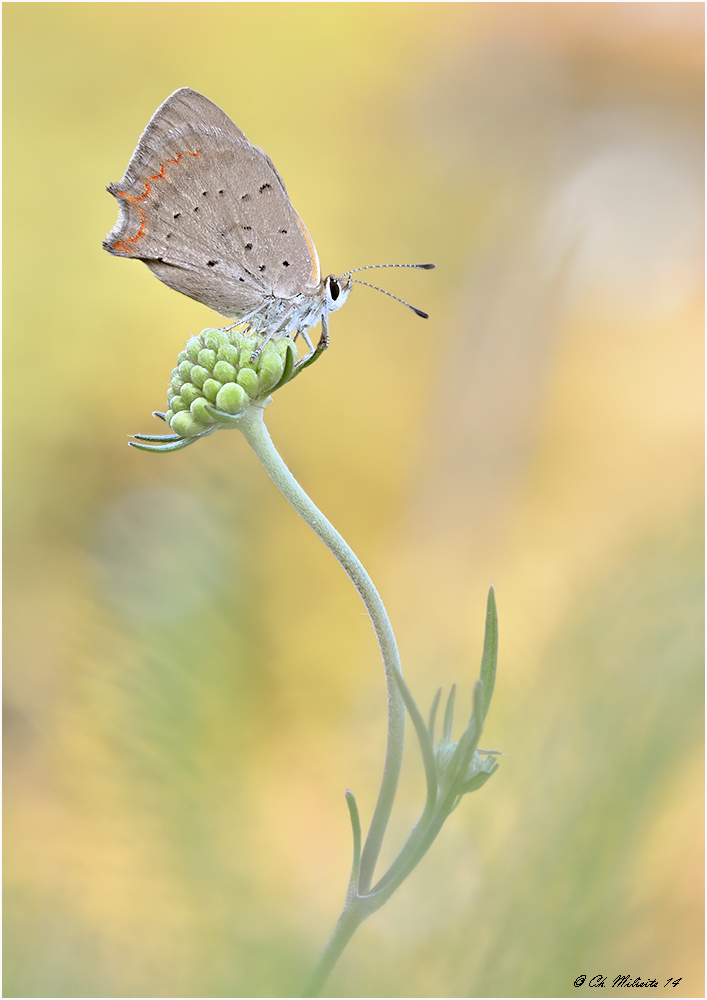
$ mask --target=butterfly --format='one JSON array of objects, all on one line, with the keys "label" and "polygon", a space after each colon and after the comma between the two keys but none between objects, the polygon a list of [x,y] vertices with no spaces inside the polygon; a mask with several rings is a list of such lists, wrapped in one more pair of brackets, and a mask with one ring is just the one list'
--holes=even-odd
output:
[{"label": "butterfly", "polygon": [[[112,255],[142,260],[160,281],[264,337],[263,344],[272,338],[303,336],[311,355],[313,348],[307,331],[321,322],[320,351],[329,344],[328,315],[342,307],[355,283],[370,286],[398,300],[425,319],[427,314],[387,291],[351,276],[366,267],[322,278],[318,254],[308,230],[289,199],[285,185],[268,155],[252,144],[230,118],[212,101],[188,87],[175,91],[150,118],[121,180],[106,189],[118,200],[119,218],[102,245]],[[433,264],[368,265],[367,267],[435,268]]]}]

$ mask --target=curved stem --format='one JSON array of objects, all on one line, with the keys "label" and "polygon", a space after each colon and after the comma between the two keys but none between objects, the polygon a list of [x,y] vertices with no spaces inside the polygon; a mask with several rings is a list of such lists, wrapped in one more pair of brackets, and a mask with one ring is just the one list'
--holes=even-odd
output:
[{"label": "curved stem", "polygon": [[[369,575],[350,547],[297,483],[275,448],[263,420],[263,410],[252,405],[239,421],[239,428],[274,483],[293,507],[330,550],[342,566],[356,588],[369,615],[379,643],[385,671],[388,701],[388,733],[385,764],[380,791],[361,859],[358,892],[363,895],[369,890],[395,796],[402,761],[405,715],[405,706],[396,678],[402,678],[399,654],[393,630],[383,603]],[[352,915],[346,915],[346,929],[348,933]],[[346,938],[346,942],[356,928],[357,922]]]},{"label": "curved stem", "polygon": [[354,905],[347,905],[341,915],[315,966],[301,995],[303,997],[318,997],[322,989],[338,960],[360,924],[369,913],[358,913]]}]

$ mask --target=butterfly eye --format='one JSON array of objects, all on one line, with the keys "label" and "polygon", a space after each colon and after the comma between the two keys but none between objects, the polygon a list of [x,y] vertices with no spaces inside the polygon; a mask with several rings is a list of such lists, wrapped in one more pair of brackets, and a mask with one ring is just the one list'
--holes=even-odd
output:
[{"label": "butterfly eye", "polygon": [[329,294],[332,300],[335,301],[337,300],[340,294],[340,288],[338,283],[335,279],[331,278],[329,282]]}]

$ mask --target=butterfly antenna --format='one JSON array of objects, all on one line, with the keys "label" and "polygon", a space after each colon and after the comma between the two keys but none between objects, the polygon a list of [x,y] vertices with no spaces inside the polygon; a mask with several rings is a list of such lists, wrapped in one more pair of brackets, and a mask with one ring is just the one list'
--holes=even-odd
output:
[{"label": "butterfly antenna", "polygon": [[[370,283],[356,279],[350,279],[352,283],[358,283],[379,291],[388,296],[394,299],[407,307],[417,315],[423,318],[429,318],[429,315],[425,312],[413,306],[405,300],[384,289]],[[402,265],[405,266],[417,266],[415,265]],[[394,265],[382,265],[385,266],[396,266]],[[351,272],[347,272],[349,275]]]},{"label": "butterfly antenna", "polygon": [[413,264],[406,263],[402,264],[392,264],[368,265],[350,270],[338,276],[337,280],[362,270],[376,268],[405,268],[428,269],[435,269],[436,267],[435,263]]}]

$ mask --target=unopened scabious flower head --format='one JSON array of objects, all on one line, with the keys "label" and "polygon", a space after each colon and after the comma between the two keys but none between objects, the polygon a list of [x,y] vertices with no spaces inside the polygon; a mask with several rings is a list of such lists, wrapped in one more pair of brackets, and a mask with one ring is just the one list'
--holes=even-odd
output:
[{"label": "unopened scabious flower head", "polygon": [[177,359],[178,365],[172,372],[170,388],[167,395],[168,409],[164,415],[174,433],[186,438],[195,437],[216,426],[236,426],[238,417],[251,405],[263,405],[270,393],[286,381],[296,358],[296,347],[290,338],[283,338],[263,344],[264,337],[233,330],[208,328],[189,340]]}]

